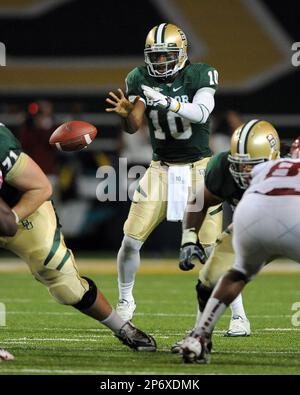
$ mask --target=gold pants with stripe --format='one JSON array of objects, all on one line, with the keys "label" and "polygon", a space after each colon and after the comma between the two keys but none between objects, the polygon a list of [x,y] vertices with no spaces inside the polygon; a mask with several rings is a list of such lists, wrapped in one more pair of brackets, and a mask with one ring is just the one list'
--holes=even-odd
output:
[{"label": "gold pants with stripe", "polygon": [[[124,234],[138,240],[145,241],[155,228],[166,218],[167,206],[168,180],[168,175],[167,166],[163,166],[160,161],[152,161],[149,167],[141,180],[137,189],[134,194],[128,217],[124,225]],[[209,211],[202,227],[199,233],[199,239],[203,245],[209,245],[215,242],[217,236],[221,233],[222,219],[222,211],[221,206],[213,206]],[[205,158],[192,164],[192,188],[191,193],[195,196],[197,190],[203,188],[205,169],[210,158]]]},{"label": "gold pants with stripe", "polygon": [[87,281],[80,277],[74,258],[72,251],[66,247],[57,217],[51,202],[47,201],[40,206],[39,209],[25,220],[19,223],[17,234],[13,237],[0,237],[0,247],[10,250],[27,263],[34,277],[46,286],[53,297],[60,303],[70,305],[78,303],[89,288]]},{"label": "gold pants with stripe", "polygon": [[202,283],[206,286],[210,288],[214,288],[214,287],[221,276],[233,266],[234,260],[234,252],[232,244],[232,233],[233,229],[231,223],[221,234],[217,239],[214,247],[208,259],[199,274],[199,278]]}]

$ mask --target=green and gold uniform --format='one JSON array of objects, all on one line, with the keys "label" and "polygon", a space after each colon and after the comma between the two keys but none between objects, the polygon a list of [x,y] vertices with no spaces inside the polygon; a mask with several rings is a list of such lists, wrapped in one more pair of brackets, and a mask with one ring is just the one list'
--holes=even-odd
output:
[{"label": "green and gold uniform", "polygon": [[225,152],[222,152],[212,157],[209,162],[206,169],[205,182],[205,186],[211,193],[225,201],[229,203],[234,210],[238,203],[241,199],[245,190],[242,189],[237,185],[232,176],[229,169],[230,164],[228,160],[228,155],[230,154],[230,150]]},{"label": "green and gold uniform", "polygon": [[[135,193],[127,221],[124,226],[124,234],[138,240],[145,241],[150,234],[166,216],[168,181],[168,166],[190,164],[192,171],[192,189],[191,193],[195,194],[197,189],[203,185],[206,165],[211,155],[209,144],[209,120],[205,123],[192,123],[173,112],[153,106],[152,101],[145,97],[141,85],[146,85],[158,90],[163,94],[174,98],[180,102],[192,102],[194,96],[199,89],[206,87],[217,89],[216,70],[205,64],[189,64],[180,71],[173,82],[168,84],[148,75],[147,67],[138,67],[131,71],[126,78],[126,93],[131,101],[138,95],[145,104],[146,108],[145,113],[148,123],[153,153],[153,160],[141,181],[139,187]],[[222,212],[214,207],[210,210],[200,235],[200,239],[203,244],[212,244],[221,230]],[[144,192],[142,196],[140,190]]]},{"label": "green and gold uniform", "polygon": [[[17,232],[14,237],[0,237],[0,246],[13,252],[26,262],[35,278],[46,286],[51,294],[59,303],[73,305],[78,303],[89,288],[87,281],[79,276],[72,252],[66,247],[59,223],[51,201],[46,201],[32,214],[27,218],[19,222]],[[0,123],[0,168],[2,173],[3,181],[2,187],[0,191],[0,195],[3,199],[11,208],[14,207],[22,195],[20,191],[10,185],[13,180],[21,175],[27,163],[29,157],[23,152],[19,142],[10,131],[10,130]]]},{"label": "green and gold uniform", "polygon": [[196,123],[192,123],[173,112],[158,108],[153,106],[151,100],[145,97],[141,85],[146,85],[158,90],[162,94],[174,98],[180,102],[192,102],[196,92],[200,89],[206,87],[217,89],[216,81],[211,81],[211,76],[216,70],[210,66],[203,64],[189,64],[179,73],[172,84],[163,83],[156,78],[149,76],[146,67],[139,67],[130,72],[126,79],[127,94],[129,98],[133,96],[140,96],[146,104],[146,115],[148,122],[153,152],[153,160],[161,160],[167,162],[178,163],[188,163],[197,161],[203,158],[211,156],[211,151],[209,147],[209,119],[205,124]]},{"label": "green and gold uniform", "polygon": [[[206,168],[205,183],[206,188],[214,195],[229,203],[234,211],[234,209],[242,197],[245,190],[241,189],[235,182],[229,170],[230,162],[229,164],[228,157],[231,151],[226,151],[218,154],[211,158]],[[219,279],[226,271],[230,269],[234,262],[234,253],[232,245],[232,224],[227,227],[217,239],[216,244],[212,252],[204,266],[200,272],[199,278],[202,283],[209,288],[213,288]]]}]

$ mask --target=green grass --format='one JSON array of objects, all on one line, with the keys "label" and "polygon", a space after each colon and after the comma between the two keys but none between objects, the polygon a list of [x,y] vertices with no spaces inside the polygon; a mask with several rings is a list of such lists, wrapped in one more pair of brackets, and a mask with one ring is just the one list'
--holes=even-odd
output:
[{"label": "green grass", "polygon": [[[194,324],[195,302],[195,276],[183,273],[177,274],[138,274],[135,294],[138,307],[134,323],[142,329],[154,335],[158,344],[158,351],[154,353],[137,353],[128,349],[110,334],[110,331],[99,324],[69,307],[59,305],[51,299],[46,289],[28,275],[21,273],[0,273],[0,302],[5,303],[7,311],[7,327],[0,327],[0,345],[15,354],[15,361],[0,364],[0,374],[170,374],[300,374],[300,327],[293,326],[291,322],[292,312],[291,307],[293,303],[300,301],[300,274],[291,274],[261,275],[248,285],[244,294],[245,306],[252,325],[252,335],[247,338],[225,338],[222,333],[227,327],[229,319],[229,310],[218,324],[214,338],[214,349],[211,365],[184,365],[179,356],[169,353],[170,346],[186,332]],[[115,305],[117,298],[116,275],[99,275],[91,275],[111,302]]]}]

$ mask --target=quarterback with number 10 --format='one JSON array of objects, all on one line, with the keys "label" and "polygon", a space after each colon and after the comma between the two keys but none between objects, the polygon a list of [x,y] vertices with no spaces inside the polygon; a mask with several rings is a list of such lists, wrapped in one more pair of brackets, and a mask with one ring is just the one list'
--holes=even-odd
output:
[{"label": "quarterback with number 10", "polygon": [[[185,33],[174,24],[162,23],[151,29],[147,36],[144,50],[145,64],[132,70],[125,80],[126,90],[125,95],[120,88],[117,93],[111,92],[106,100],[110,105],[106,112],[114,112],[124,119],[124,131],[135,134],[141,127],[145,117],[148,124],[153,152],[152,160],[134,195],[129,214],[124,226],[124,238],[118,254],[118,270],[119,302],[117,306],[118,313],[126,320],[132,319],[136,306],[132,291],[134,286],[135,276],[140,264],[140,249],[153,230],[166,218],[171,221],[182,220],[183,212],[176,217],[172,203],[170,175],[172,174],[174,179],[181,180],[184,188],[189,185],[188,194],[195,194],[197,188],[203,184],[206,166],[212,154],[209,145],[209,129],[210,117],[215,105],[214,96],[218,86],[218,73],[216,69],[204,63],[190,63],[187,52],[188,45]],[[210,208],[199,236],[200,241],[207,253],[221,231],[222,205]],[[205,253],[199,249],[199,253]]]}]

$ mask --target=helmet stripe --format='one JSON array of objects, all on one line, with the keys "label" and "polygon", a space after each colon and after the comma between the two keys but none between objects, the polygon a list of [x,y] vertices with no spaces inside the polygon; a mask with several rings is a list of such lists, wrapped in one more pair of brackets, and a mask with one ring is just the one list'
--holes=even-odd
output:
[{"label": "helmet stripe", "polygon": [[247,141],[251,130],[256,123],[260,121],[258,120],[252,120],[244,125],[240,133],[237,149],[237,153],[244,154],[248,153],[247,152]]},{"label": "helmet stripe", "polygon": [[156,40],[155,40],[157,44],[162,44],[163,42],[164,34],[163,34],[165,29],[166,23],[162,23],[164,24],[160,24],[157,29],[155,36],[156,36]]},{"label": "helmet stripe", "polygon": [[154,38],[154,43],[156,44],[157,43],[157,39],[158,27],[160,26],[157,26],[155,31]]},{"label": "helmet stripe", "polygon": [[162,33],[162,43],[166,42],[165,41],[165,33],[167,25],[167,22],[163,28]]}]

